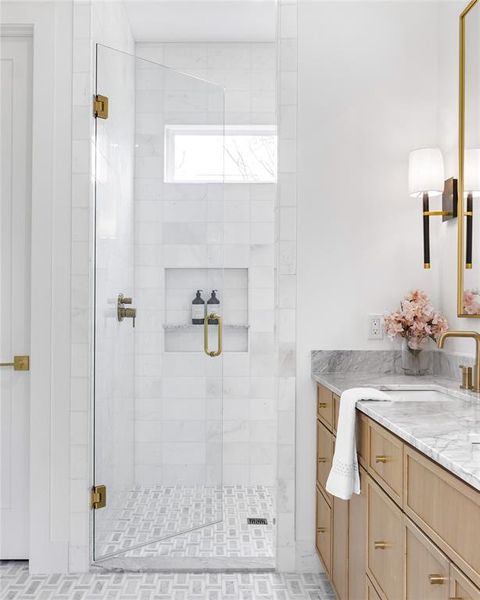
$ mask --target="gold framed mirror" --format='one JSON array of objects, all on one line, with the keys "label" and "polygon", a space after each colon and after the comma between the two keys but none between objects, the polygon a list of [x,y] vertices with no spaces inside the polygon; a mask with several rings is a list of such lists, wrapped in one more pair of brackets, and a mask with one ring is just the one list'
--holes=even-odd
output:
[{"label": "gold framed mirror", "polygon": [[472,0],[460,16],[459,115],[459,169],[458,192],[458,271],[457,294],[457,313],[459,317],[480,318],[480,139],[480,0]]}]

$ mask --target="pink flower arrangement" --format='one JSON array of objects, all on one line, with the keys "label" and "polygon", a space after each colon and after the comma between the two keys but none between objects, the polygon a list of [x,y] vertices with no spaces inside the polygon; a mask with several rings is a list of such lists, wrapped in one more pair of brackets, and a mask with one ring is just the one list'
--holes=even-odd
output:
[{"label": "pink flower arrangement", "polygon": [[467,314],[480,314],[480,290],[476,289],[468,289],[464,291],[463,299],[464,307],[464,312]]},{"label": "pink flower arrangement", "polygon": [[385,316],[384,323],[384,328],[387,335],[392,339],[398,336],[405,338],[409,349],[413,351],[417,351],[421,350],[429,339],[435,340],[438,335],[444,332],[448,329],[447,319],[438,312],[434,310],[426,293],[420,290],[414,290],[405,296],[400,305],[400,310],[391,313]]}]

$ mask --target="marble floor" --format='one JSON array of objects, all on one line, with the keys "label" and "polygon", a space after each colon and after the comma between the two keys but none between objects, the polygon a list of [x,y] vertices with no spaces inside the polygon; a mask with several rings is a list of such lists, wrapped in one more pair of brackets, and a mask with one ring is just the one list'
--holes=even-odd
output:
[{"label": "marble floor", "polygon": [[[121,554],[122,557],[142,558],[166,557],[171,558],[187,557],[192,558],[273,558],[275,545],[274,497],[271,489],[261,486],[225,486],[221,489],[202,487],[191,488],[158,486],[153,488],[138,487],[124,494],[118,494],[109,501],[110,507],[105,511],[99,511],[96,526],[96,560]],[[248,525],[247,517],[262,517],[267,519],[267,525]]]},{"label": "marble floor", "polygon": [[180,573],[107,573],[103,574],[92,573],[72,575],[28,575],[28,562],[0,561],[0,600],[184,600],[334,600],[335,596],[325,576],[321,574],[254,573],[202,573],[198,574]]}]

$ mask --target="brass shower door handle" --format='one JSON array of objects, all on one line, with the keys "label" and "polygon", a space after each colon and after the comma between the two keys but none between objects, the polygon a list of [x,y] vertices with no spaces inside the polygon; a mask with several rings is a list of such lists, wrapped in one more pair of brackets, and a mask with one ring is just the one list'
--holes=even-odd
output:
[{"label": "brass shower door handle", "polygon": [[15,371],[29,371],[30,363],[30,357],[27,355],[15,355],[13,362],[4,362],[0,363],[0,367],[8,367],[12,366]]},{"label": "brass shower door handle", "polygon": [[[204,352],[211,357],[215,357],[219,356],[222,352],[223,336],[223,324],[222,317],[214,313],[206,314],[204,321]],[[218,338],[217,351],[209,350],[209,320],[218,320]]]}]

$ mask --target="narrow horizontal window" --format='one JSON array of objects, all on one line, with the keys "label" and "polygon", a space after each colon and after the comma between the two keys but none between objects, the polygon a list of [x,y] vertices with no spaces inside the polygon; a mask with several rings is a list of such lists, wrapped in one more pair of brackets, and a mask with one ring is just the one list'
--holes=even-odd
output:
[{"label": "narrow horizontal window", "polygon": [[165,125],[165,182],[175,183],[275,183],[277,178],[277,135],[275,126],[247,125],[232,126],[200,125]]}]

